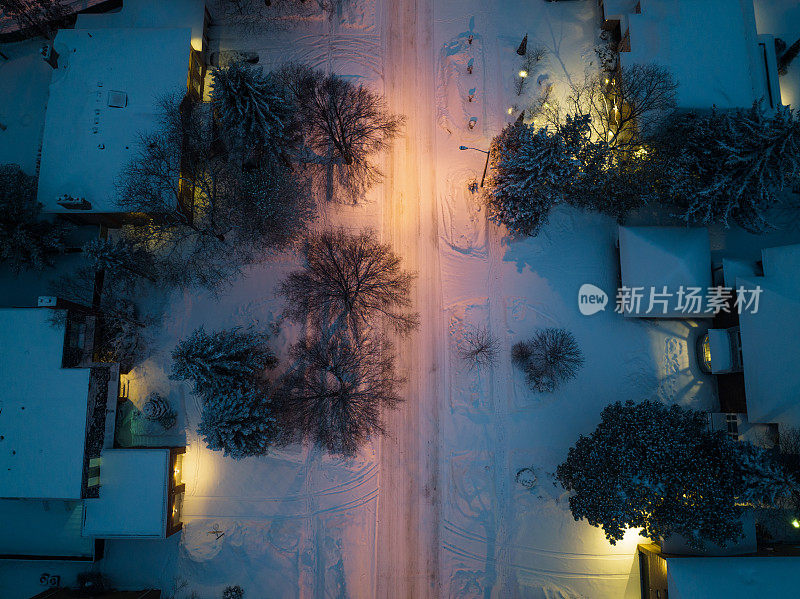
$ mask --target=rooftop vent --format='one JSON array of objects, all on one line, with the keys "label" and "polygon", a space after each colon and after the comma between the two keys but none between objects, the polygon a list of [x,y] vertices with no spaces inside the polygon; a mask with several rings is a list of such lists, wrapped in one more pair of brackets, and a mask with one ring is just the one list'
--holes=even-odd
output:
[{"label": "rooftop vent", "polygon": [[65,194],[57,199],[57,204],[67,209],[74,210],[89,210],[92,208],[92,204],[84,198],[76,198]]},{"label": "rooftop vent", "polygon": [[38,307],[56,307],[57,303],[57,298],[54,296],[39,296],[38,299],[38,304],[37,302]]},{"label": "rooftop vent", "polygon": [[123,108],[127,106],[127,96],[126,92],[120,91],[108,91],[108,99],[107,103],[108,107],[119,108]]}]

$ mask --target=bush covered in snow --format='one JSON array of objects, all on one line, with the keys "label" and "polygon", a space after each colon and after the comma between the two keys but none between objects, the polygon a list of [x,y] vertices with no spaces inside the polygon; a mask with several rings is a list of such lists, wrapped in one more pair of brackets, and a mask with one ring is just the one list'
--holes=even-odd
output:
[{"label": "bush covered in snow", "polygon": [[497,224],[504,224],[513,232],[520,235],[535,235],[546,221],[551,208],[564,200],[570,184],[578,176],[579,164],[567,141],[562,135],[523,124],[516,124],[507,126],[500,135],[493,140],[491,150],[492,172],[488,182],[487,202],[489,218]]},{"label": "bush covered in snow", "polygon": [[463,338],[459,341],[457,349],[458,355],[470,368],[479,367],[494,366],[496,362],[500,344],[499,339],[486,327],[481,326],[477,327],[470,327],[464,333]]},{"label": "bush covered in snow", "polygon": [[244,591],[241,586],[237,585],[226,587],[223,592],[222,599],[243,599],[244,595]]},{"label": "bush covered in snow", "polygon": [[41,206],[36,199],[36,180],[24,173],[17,164],[0,164],[0,262],[7,265],[16,272],[29,269],[41,270],[52,265],[54,256],[64,251],[66,227],[58,221],[43,220],[40,218]]},{"label": "bush covered in snow", "polygon": [[198,430],[210,449],[224,451],[226,455],[237,459],[249,456],[266,454],[269,447],[275,444],[280,430],[273,411],[272,391],[265,376],[265,371],[276,366],[277,358],[267,343],[268,335],[259,332],[243,331],[237,327],[208,334],[202,326],[178,344],[172,353],[173,367],[171,378],[191,381],[194,386],[194,390],[203,400],[202,418]]},{"label": "bush covered in snow", "polygon": [[773,505],[796,489],[796,483],[775,460],[771,454],[748,443],[732,441],[724,432],[709,430],[706,414],[678,406],[646,401],[637,404],[630,402],[611,404],[602,411],[600,425],[588,436],[581,436],[557,471],[557,479],[571,495],[568,501],[575,520],[585,519],[592,525],[602,527],[611,544],[622,539],[628,528],[643,529],[641,535],[654,539],[682,535],[692,547],[701,548],[705,541],[725,545],[742,537],[741,516],[746,505]]},{"label": "bush covered in snow", "polygon": [[564,329],[556,328],[547,328],[536,332],[531,340],[519,342],[512,347],[512,363],[525,373],[527,383],[532,390],[539,392],[552,392],[561,384],[575,377],[584,361],[583,355],[572,333]]},{"label": "bush covered in snow", "polygon": [[785,106],[768,115],[757,105],[746,111],[711,111],[707,113],[676,113],[647,144],[653,148],[661,202],[676,204],[681,218],[690,223],[730,225],[733,221],[751,232],[761,232],[769,226],[765,211],[778,201],[779,192],[791,186],[800,175],[800,121],[794,111]]},{"label": "bush covered in snow", "polygon": [[223,451],[224,455],[236,459],[267,454],[271,446],[275,444],[279,431],[268,393],[259,384],[244,387],[234,388],[221,388],[205,397],[198,433],[203,436],[209,449]]},{"label": "bush covered in snow", "polygon": [[172,353],[173,365],[171,379],[188,380],[193,384],[195,392],[207,397],[239,387],[245,387],[263,375],[264,371],[276,367],[277,358],[268,344],[269,336],[261,332],[243,331],[238,327],[209,333],[201,326],[187,338],[180,341]]}]

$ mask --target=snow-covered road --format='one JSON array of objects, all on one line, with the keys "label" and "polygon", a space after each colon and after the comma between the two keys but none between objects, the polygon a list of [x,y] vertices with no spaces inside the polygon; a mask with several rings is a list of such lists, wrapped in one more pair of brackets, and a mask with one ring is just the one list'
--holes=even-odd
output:
[{"label": "snow-covered road", "polygon": [[391,109],[406,116],[406,129],[389,156],[384,187],[382,234],[403,257],[404,266],[417,273],[416,305],[421,317],[421,328],[408,340],[397,340],[401,367],[408,380],[405,403],[400,410],[386,415],[390,436],[381,440],[376,559],[377,577],[376,597],[442,597],[439,569],[439,529],[441,506],[439,479],[439,416],[443,393],[445,331],[441,320],[441,279],[439,266],[435,169],[435,104],[432,0],[384,0],[383,5],[383,55],[385,93]]}]

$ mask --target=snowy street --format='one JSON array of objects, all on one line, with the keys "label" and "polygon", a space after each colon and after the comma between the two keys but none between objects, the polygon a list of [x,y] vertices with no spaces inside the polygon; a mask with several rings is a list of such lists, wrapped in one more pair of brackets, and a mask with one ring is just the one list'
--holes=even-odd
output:
[{"label": "snowy street", "polygon": [[[574,521],[550,474],[576,436],[593,428],[601,408],[614,399],[654,397],[700,407],[713,401],[706,382],[690,362],[694,331],[685,325],[646,325],[604,313],[589,319],[578,314],[575,297],[583,281],[610,288],[614,283],[613,221],[564,208],[538,238],[512,243],[486,222],[478,194],[467,190],[470,179],[481,179],[484,154],[459,151],[460,144],[483,149],[510,118],[505,108],[515,103],[516,47],[523,34],[549,50],[543,65],[534,73],[522,100],[552,83],[554,93],[565,93],[564,80],[591,67],[597,35],[597,15],[591,3],[504,2],[501,10],[475,3],[402,0],[395,2],[362,2],[336,20],[306,23],[311,32],[279,31],[240,40],[215,31],[220,50],[258,51],[263,64],[276,64],[290,57],[367,81],[385,92],[391,109],[406,116],[405,130],[384,163],[385,180],[362,205],[325,207],[325,224],[374,228],[401,253],[405,265],[419,274],[415,293],[422,326],[410,339],[398,340],[401,370],[407,379],[404,406],[386,415],[389,434],[355,464],[338,464],[311,452],[236,463],[214,455],[190,437],[189,465],[197,471],[197,483],[188,487],[185,514],[187,522],[179,570],[194,572],[206,588],[221,579],[244,554],[251,585],[280,580],[281,596],[428,597],[528,596],[533,597],[622,597],[639,591],[634,556],[636,536],[612,548],[597,529]],[[465,369],[454,348],[466,326],[485,325],[501,339],[503,356],[515,341],[537,327],[555,324],[573,329],[584,347],[588,364],[583,375],[552,398],[531,394],[505,359],[492,371]],[[523,467],[534,471],[537,484],[530,490],[514,480]],[[269,481],[270,494],[251,488],[257,480]],[[216,525],[227,534],[219,540],[208,534]],[[279,278],[269,269],[253,278]],[[192,330],[181,318],[181,330]]]}]

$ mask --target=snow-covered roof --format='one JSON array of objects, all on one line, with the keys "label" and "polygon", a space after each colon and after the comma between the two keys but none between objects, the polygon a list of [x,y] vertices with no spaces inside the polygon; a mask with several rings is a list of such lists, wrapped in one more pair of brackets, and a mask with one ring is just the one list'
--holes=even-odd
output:
[{"label": "snow-covered roof", "polygon": [[84,558],[93,556],[93,540],[81,536],[81,526],[84,507],[81,500],[59,501],[56,506],[51,502],[35,500],[2,499],[0,503],[0,519],[3,523],[3,533],[0,537],[0,555],[8,555],[71,557],[80,557]]},{"label": "snow-covered roof", "polygon": [[206,9],[206,0],[138,0],[134,2],[125,2],[120,11],[92,13],[84,13],[77,16],[76,29],[117,28],[192,28],[192,47],[199,51],[203,49],[204,24]]},{"label": "snow-covered roof", "polygon": [[750,290],[760,286],[761,290],[757,312],[745,309],[739,316],[748,418],[753,422],[777,423],[787,426],[800,426],[800,369],[794,367],[800,357],[800,351],[797,344],[800,337],[800,298],[798,294],[798,270],[791,274],[796,279],[792,281],[776,276],[737,278],[737,286]]},{"label": "snow-covered roof", "polygon": [[[137,153],[140,132],[154,129],[158,112],[157,103],[160,97],[172,93],[185,93],[190,56],[191,29],[110,29],[60,30],[54,43],[59,55],[59,68],[53,76],[45,121],[38,191],[38,198],[47,212],[119,212],[114,196],[115,181],[124,165]],[[65,194],[77,199],[84,198],[92,204],[89,210],[68,210],[56,202]]]},{"label": "snow-covered roof", "polygon": [[54,326],[49,320],[53,314],[51,310],[42,308],[0,309],[0,385],[3,389],[0,399],[0,489],[1,497],[22,498],[78,499],[81,495],[90,370],[61,368],[65,332],[64,325]]},{"label": "snow-covered roof", "polygon": [[84,536],[103,538],[120,537],[163,537],[166,531],[169,457],[169,449],[107,449],[101,453],[99,498],[85,499]]},{"label": "snow-covered roof", "polygon": [[646,313],[651,288],[660,294],[665,286],[668,293],[678,294],[680,289],[697,288],[703,289],[700,295],[705,296],[707,289],[711,284],[711,263],[709,235],[706,228],[664,227],[629,227],[619,226],[619,248],[622,286],[633,289],[638,288],[645,290],[639,311],[632,306],[630,311],[625,312],[625,316],[644,316],[668,318],[708,317],[714,314],[706,313],[688,315],[678,308],[678,299],[675,294],[669,300],[666,314],[659,305],[650,315]]},{"label": "snow-covered roof", "polygon": [[668,559],[667,574],[669,599],[688,599],[711,598],[739,599],[791,597],[797,596],[796,574],[800,563],[796,557],[685,557]]},{"label": "snow-covered roof", "polygon": [[774,276],[783,279],[794,280],[800,287],[800,252],[800,244],[795,245],[789,245],[762,249],[762,261],[763,271],[766,276]]},{"label": "snow-covered roof", "polygon": [[630,52],[621,52],[620,57],[623,66],[656,63],[668,67],[679,84],[677,95],[678,106],[682,108],[748,108],[758,99],[768,96],[764,50],[759,43],[752,0],[641,0],[641,13],[632,13],[627,16],[630,40]]}]

